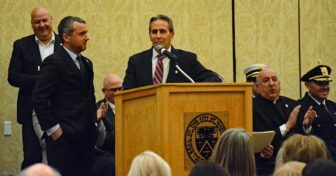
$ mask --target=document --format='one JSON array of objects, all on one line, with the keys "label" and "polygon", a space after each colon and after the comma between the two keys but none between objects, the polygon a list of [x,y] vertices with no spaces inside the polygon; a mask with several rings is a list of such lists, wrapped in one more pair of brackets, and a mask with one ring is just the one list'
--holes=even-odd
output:
[{"label": "document", "polygon": [[274,137],[275,133],[274,131],[264,131],[262,132],[253,132],[253,135],[254,153],[258,153],[262,151],[269,143],[270,145]]}]

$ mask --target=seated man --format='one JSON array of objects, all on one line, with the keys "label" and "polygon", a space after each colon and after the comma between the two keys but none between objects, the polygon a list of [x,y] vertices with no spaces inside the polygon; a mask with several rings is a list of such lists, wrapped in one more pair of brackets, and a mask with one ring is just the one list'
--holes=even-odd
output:
[{"label": "seated man", "polygon": [[246,82],[254,83],[253,87],[252,88],[253,97],[254,97],[258,94],[258,90],[256,84],[256,80],[258,73],[262,70],[266,68],[268,68],[269,67],[265,64],[254,64],[252,65],[251,65],[244,69],[244,73],[246,76]]},{"label": "seated man", "polygon": [[114,93],[122,89],[122,81],[120,77],[114,74],[109,74],[104,78],[102,91],[105,97],[101,100],[97,102],[97,123],[98,135],[96,143],[96,154],[95,161],[92,168],[92,175],[102,175],[111,176],[115,175],[115,124],[115,106]]},{"label": "seated man", "polygon": [[272,130],[276,132],[275,136],[272,142],[272,146],[269,146],[264,149],[264,151],[256,155],[257,175],[270,175],[273,173],[275,162],[275,157],[283,141],[289,136],[289,132],[294,128],[296,124],[297,116],[300,110],[300,106],[296,106],[296,101],[286,97],[280,95],[280,81],[276,72],[269,68],[267,68],[259,72],[256,83],[259,93],[253,100],[253,131],[268,131]]},{"label": "seated man", "polygon": [[327,99],[330,91],[330,83],[332,80],[330,76],[331,70],[330,66],[323,65],[319,65],[312,69],[302,76],[301,81],[305,82],[305,85],[308,91],[305,95],[299,102],[302,107],[302,112],[299,114],[298,119],[297,132],[304,134],[312,134],[317,136],[324,140],[334,160],[336,160],[336,103]]}]

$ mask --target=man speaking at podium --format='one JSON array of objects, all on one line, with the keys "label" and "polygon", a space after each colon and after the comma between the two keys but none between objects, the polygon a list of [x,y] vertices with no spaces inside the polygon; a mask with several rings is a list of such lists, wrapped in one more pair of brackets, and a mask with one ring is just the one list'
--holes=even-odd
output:
[{"label": "man speaking at podium", "polygon": [[[124,90],[148,85],[164,83],[183,82],[221,82],[221,80],[217,75],[217,74],[205,68],[197,59],[197,55],[191,52],[186,51],[174,48],[171,44],[171,42],[174,36],[174,28],[172,20],[168,16],[162,15],[158,15],[151,18],[149,24],[149,34],[152,44],[152,48],[134,55],[129,58],[127,69],[123,84],[123,88]],[[180,70],[176,67],[182,68]]]}]

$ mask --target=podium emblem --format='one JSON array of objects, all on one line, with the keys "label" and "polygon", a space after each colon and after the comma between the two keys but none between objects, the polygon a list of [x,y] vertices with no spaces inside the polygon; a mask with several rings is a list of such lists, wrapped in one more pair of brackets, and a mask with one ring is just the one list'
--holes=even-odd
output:
[{"label": "podium emblem", "polygon": [[216,115],[213,113],[190,113],[185,115],[185,137],[184,141],[185,147],[185,154],[191,162],[186,162],[186,167],[191,164],[193,165],[206,160],[210,159],[212,152],[220,135],[226,130],[226,128],[223,122],[227,120],[227,115],[226,111],[221,113],[216,113]]}]

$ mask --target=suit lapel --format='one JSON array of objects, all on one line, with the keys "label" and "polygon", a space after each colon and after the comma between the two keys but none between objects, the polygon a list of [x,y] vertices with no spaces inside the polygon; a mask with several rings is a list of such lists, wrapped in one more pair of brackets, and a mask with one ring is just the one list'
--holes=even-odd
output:
[{"label": "suit lapel", "polygon": [[41,65],[42,61],[41,55],[39,49],[38,44],[36,42],[35,37],[36,36],[32,35],[32,40],[30,40],[30,44],[29,42],[28,47],[31,52],[33,57],[38,65]]},{"label": "suit lapel", "polygon": [[[170,61],[169,64],[169,71],[168,73],[166,82],[168,83],[172,82],[176,82],[177,79],[176,76],[178,73],[179,72],[175,67],[174,63]],[[171,48],[171,52],[176,55],[177,55],[176,52],[175,48],[172,45]]]},{"label": "suit lapel", "polygon": [[72,59],[71,57],[63,47],[60,48],[62,57],[63,55],[62,59],[63,58],[65,63],[69,68],[72,72],[74,72],[76,76],[80,79],[83,84],[84,84],[84,79],[80,71],[75,63]]},{"label": "suit lapel", "polygon": [[153,77],[152,64],[153,66],[152,61],[152,49],[147,50],[144,54],[144,58],[143,62],[145,62],[141,65],[143,66],[141,70],[142,70],[142,76],[144,79],[146,83],[147,81],[147,85],[149,85],[153,84]]}]

